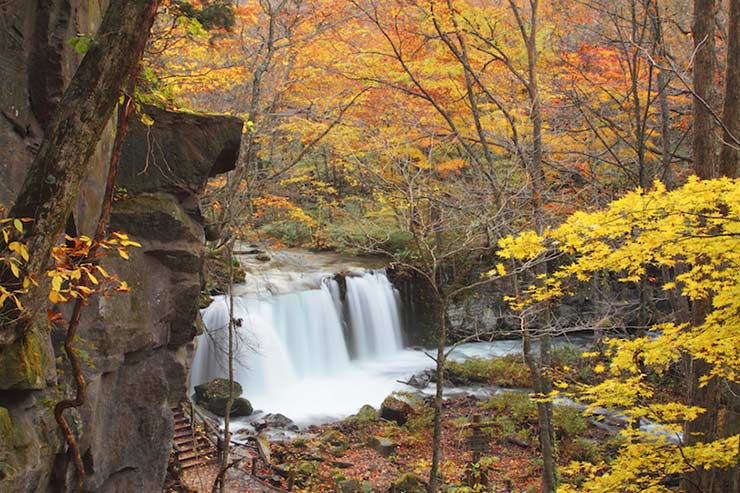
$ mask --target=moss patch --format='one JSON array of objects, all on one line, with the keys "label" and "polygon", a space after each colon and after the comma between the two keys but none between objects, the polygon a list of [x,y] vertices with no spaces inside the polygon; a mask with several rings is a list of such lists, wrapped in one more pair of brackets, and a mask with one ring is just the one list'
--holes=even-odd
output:
[{"label": "moss patch", "polygon": [[40,337],[45,337],[35,330],[28,333],[0,352],[0,389],[30,389],[39,390],[45,388],[45,376],[48,363],[45,355]]},{"label": "moss patch", "polygon": [[531,388],[531,375],[527,366],[519,357],[507,356],[502,358],[488,359],[471,358],[461,363],[450,361],[446,362],[446,378],[456,385],[473,385],[477,384],[488,385],[510,388]]}]

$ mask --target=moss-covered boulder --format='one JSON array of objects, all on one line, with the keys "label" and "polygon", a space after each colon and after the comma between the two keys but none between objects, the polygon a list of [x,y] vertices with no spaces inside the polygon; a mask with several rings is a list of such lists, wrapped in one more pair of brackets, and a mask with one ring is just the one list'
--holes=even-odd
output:
[{"label": "moss-covered boulder", "polygon": [[394,421],[400,425],[405,424],[409,417],[415,414],[414,407],[408,402],[401,397],[396,395],[389,395],[383,402],[380,409],[380,417],[389,421]]},{"label": "moss-covered boulder", "polygon": [[373,436],[368,441],[368,445],[380,455],[383,457],[389,457],[395,453],[398,446],[395,442],[383,437]]},{"label": "moss-covered boulder", "polygon": [[339,482],[337,486],[337,493],[364,493],[363,484],[359,480],[355,479],[350,479],[348,480],[344,480]]},{"label": "moss-covered boulder", "polygon": [[394,484],[394,491],[397,493],[427,493],[427,488],[426,483],[417,476],[410,473],[405,473],[398,478]]},{"label": "moss-covered boulder", "polygon": [[366,404],[361,407],[356,416],[357,422],[361,424],[365,424],[370,423],[378,419],[378,412],[373,406]]},{"label": "moss-covered boulder", "polygon": [[340,457],[343,456],[350,446],[346,436],[336,430],[331,430],[321,435],[320,440],[323,448],[336,457]]},{"label": "moss-covered boulder", "polygon": [[[219,416],[225,416],[227,404],[229,397],[229,381],[226,379],[217,378],[205,384],[202,384],[195,387],[195,398],[196,402],[215,414]],[[235,417],[252,415],[253,407],[249,401],[241,397],[242,389],[238,383],[234,381],[234,398],[231,409],[230,415]]]}]

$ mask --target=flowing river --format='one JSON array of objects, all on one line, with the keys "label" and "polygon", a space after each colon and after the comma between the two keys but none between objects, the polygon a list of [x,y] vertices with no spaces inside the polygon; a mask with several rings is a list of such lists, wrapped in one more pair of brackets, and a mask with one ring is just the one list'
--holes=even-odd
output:
[{"label": "flowing river", "polygon": [[[387,395],[396,390],[412,390],[403,383],[412,375],[433,366],[433,362],[423,351],[404,348],[400,298],[383,269],[376,266],[356,265],[332,254],[313,254],[286,250],[268,265],[259,264],[248,257],[243,260],[248,272],[248,282],[234,288],[233,312],[237,325],[235,341],[235,377],[256,410],[284,414],[300,425],[325,422],[342,418],[354,413],[365,403],[378,407]],[[197,339],[197,348],[191,372],[191,386],[197,385],[228,374],[226,352],[230,304],[228,296],[218,296],[202,314],[207,331]],[[508,340],[461,345],[451,354],[452,359],[503,356],[521,351],[521,342]],[[342,271],[346,280],[344,292],[333,273]]]}]

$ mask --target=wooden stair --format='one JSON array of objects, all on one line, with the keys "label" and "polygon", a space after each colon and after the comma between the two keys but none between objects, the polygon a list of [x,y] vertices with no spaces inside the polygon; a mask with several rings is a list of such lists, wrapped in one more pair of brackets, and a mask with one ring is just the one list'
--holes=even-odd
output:
[{"label": "wooden stair", "polygon": [[173,452],[172,458],[177,464],[181,470],[218,463],[218,451],[211,441],[201,428],[193,425],[190,414],[185,412],[181,404],[171,409],[174,420]]}]

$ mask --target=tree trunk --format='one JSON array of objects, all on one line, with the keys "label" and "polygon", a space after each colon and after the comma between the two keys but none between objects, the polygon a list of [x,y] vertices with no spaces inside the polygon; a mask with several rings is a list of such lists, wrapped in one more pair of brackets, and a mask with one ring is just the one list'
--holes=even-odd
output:
[{"label": "tree trunk", "polygon": [[229,264],[229,319],[227,327],[228,333],[228,371],[229,395],[226,403],[224,419],[224,428],[223,449],[221,450],[220,465],[220,470],[213,488],[213,492],[225,493],[226,474],[229,467],[230,445],[231,438],[230,425],[230,415],[234,400],[234,335],[235,331],[234,306],[234,295],[233,290],[234,284],[233,243],[229,243],[227,250],[227,257]]},{"label": "tree trunk", "polygon": [[709,179],[716,176],[715,168],[713,131],[714,123],[712,114],[707,106],[712,104],[714,100],[715,65],[715,31],[716,11],[715,0],[694,0],[693,24],[692,29],[694,41],[694,50],[693,83],[695,95],[693,102],[693,164],[696,174],[703,179]]},{"label": "tree trunk", "polygon": [[[11,217],[25,217],[33,219],[22,236],[30,255],[25,271],[40,283],[41,287],[31,286],[29,292],[21,297],[26,310],[22,313],[11,303],[6,303],[1,318],[5,321],[0,328],[0,347],[13,342],[26,330],[30,320],[47,301],[43,282],[51,251],[78,196],[81,182],[88,172],[90,159],[97,143],[119,100],[121,88],[137,65],[143,53],[159,0],[131,0],[110,2],[97,34],[50,121],[38,153],[31,165],[17,199],[10,212]],[[3,285],[12,289],[19,288],[20,281],[4,271],[0,280]]]},{"label": "tree trunk", "polygon": [[434,414],[433,447],[432,463],[430,471],[429,486],[430,493],[436,492],[439,485],[438,477],[441,454],[442,424],[442,412],[445,364],[446,324],[446,318],[447,299],[438,300],[438,324],[436,364],[436,389],[434,405]]},{"label": "tree trunk", "polygon": [[736,177],[740,158],[740,147],[737,143],[740,138],[740,0],[730,0],[728,17],[727,52],[724,104],[723,109],[723,119],[726,128],[724,132],[720,158],[720,172],[721,176]]}]

